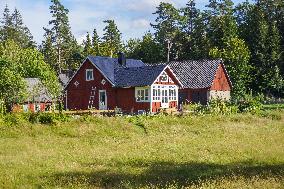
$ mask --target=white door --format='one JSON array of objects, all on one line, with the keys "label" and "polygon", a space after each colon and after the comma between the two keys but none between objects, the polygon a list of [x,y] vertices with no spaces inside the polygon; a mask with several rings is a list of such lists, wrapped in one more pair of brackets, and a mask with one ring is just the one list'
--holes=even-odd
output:
[{"label": "white door", "polygon": [[162,88],[161,91],[161,96],[162,94],[161,98],[162,100],[161,104],[161,108],[169,108],[169,95],[168,97],[169,93],[168,95],[168,89],[166,88]]},{"label": "white door", "polygon": [[99,110],[107,110],[107,98],[106,91],[104,90],[99,90]]}]

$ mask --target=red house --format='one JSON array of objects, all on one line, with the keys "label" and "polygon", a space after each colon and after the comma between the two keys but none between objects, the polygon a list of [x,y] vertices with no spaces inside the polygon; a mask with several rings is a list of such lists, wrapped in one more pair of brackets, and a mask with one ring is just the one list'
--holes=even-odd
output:
[{"label": "red house", "polygon": [[220,58],[219,60],[209,60],[189,61],[177,62],[175,61],[168,64],[172,69],[183,86],[183,88],[179,90],[179,102],[182,103],[191,103],[189,102],[205,104],[210,100],[215,99],[230,100],[230,93],[232,88],[232,84],[223,62]]},{"label": "red house", "polygon": [[125,59],[123,54],[121,53],[118,59],[106,57],[98,57],[88,56],[68,83],[65,88],[65,108],[71,110],[85,110],[94,108],[100,110],[113,110],[120,107],[123,112],[132,113],[136,113],[140,111],[145,111],[153,113],[157,112],[161,109],[172,108],[176,108],[178,105],[178,90],[182,85],[168,65],[146,66],[142,61],[129,59]]}]

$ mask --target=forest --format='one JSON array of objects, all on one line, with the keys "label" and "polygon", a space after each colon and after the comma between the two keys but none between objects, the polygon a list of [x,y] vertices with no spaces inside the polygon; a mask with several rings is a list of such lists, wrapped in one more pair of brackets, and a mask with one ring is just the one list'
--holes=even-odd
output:
[{"label": "forest", "polygon": [[161,2],[154,13],[156,19],[151,25],[153,31],[145,31],[145,35],[140,38],[130,39],[126,41],[122,40],[122,34],[114,20],[104,20],[105,26],[103,36],[99,36],[95,27],[92,33],[87,33],[83,43],[79,45],[71,30],[68,9],[58,0],[51,0],[50,13],[52,18],[43,29],[45,33],[41,45],[35,42],[29,28],[25,25],[21,14],[17,8],[11,10],[9,6],[4,7],[0,25],[0,99],[8,108],[11,104],[21,102],[27,96],[25,78],[29,77],[40,78],[43,84],[47,87],[54,98],[58,97],[61,91],[58,79],[58,74],[76,70],[87,55],[116,57],[118,52],[125,52],[128,58],[139,59],[146,63],[156,64],[176,60],[223,59],[233,84],[233,100],[241,100],[246,94],[261,95],[272,97],[283,98],[284,92],[284,2],[280,0],[265,0],[245,1],[239,4],[235,4],[230,0],[208,0],[207,6],[203,9],[197,8],[195,0],[190,0],[181,8],[177,8],[173,4]]}]

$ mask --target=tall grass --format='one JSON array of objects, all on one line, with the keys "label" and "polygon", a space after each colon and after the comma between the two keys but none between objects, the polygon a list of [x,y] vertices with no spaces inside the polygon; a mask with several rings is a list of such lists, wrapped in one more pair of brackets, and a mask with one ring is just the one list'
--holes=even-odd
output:
[{"label": "tall grass", "polygon": [[[92,117],[88,116],[77,119],[70,119],[64,122],[59,121],[51,124],[30,123],[24,119],[18,118],[12,123],[7,124],[4,119],[0,119],[0,188],[201,188],[284,188],[284,111],[272,111],[262,115],[240,114],[226,115],[176,116],[114,117],[110,118],[102,117]],[[9,120],[14,118],[5,118]]]}]

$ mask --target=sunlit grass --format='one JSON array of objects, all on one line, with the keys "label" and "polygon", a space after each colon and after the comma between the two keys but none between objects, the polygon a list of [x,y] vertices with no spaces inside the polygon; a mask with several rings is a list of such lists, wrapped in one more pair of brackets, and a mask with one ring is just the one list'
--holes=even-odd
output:
[{"label": "sunlit grass", "polygon": [[284,112],[278,111],[273,111],[258,115],[240,114],[225,116],[213,116],[209,115],[185,117],[159,116],[132,118],[120,117],[116,118],[94,117],[89,117],[53,125],[42,125],[23,122],[15,126],[7,126],[0,120],[0,188],[118,188],[201,188],[284,188]]}]

